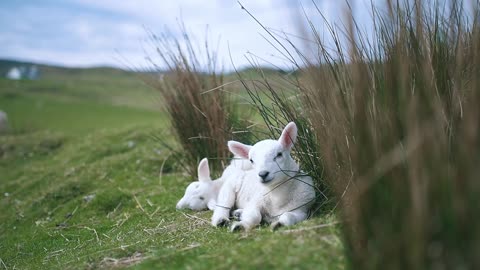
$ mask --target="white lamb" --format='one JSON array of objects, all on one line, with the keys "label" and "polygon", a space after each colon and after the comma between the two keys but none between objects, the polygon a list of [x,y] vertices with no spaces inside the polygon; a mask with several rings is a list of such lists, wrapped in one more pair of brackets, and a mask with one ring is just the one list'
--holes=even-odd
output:
[{"label": "white lamb", "polygon": [[[218,194],[221,187],[226,180],[226,179],[233,178],[235,179],[241,177],[246,171],[251,169],[252,167],[248,160],[242,159],[233,159],[231,163],[225,169],[221,177],[215,180],[211,180],[209,166],[207,157],[200,161],[198,168],[198,181],[193,182],[187,186],[184,196],[179,201],[176,206],[177,209],[185,209],[187,208],[196,211],[206,210],[207,208],[214,211]],[[236,214],[240,214],[239,210]]]},{"label": "white lamb", "polygon": [[231,152],[237,156],[250,160],[253,169],[247,172],[240,178],[235,179],[229,178],[223,185],[218,196],[217,203],[212,219],[212,226],[228,225],[230,208],[242,208],[241,220],[232,224],[231,231],[239,229],[249,230],[259,225],[262,220],[271,224],[272,230],[280,226],[289,226],[304,220],[308,217],[309,209],[315,200],[315,193],[311,178],[300,171],[297,163],[292,159],[290,152],[297,136],[297,126],[291,121],[284,129],[278,141],[274,140],[263,140],[252,146],[233,141],[228,141],[228,146]]}]

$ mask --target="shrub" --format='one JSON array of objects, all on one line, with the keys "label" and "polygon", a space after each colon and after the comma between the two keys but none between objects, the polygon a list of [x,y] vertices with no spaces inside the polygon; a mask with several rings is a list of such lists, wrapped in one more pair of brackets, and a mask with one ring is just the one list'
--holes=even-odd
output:
[{"label": "shrub", "polygon": [[[201,47],[196,45],[183,27],[181,27],[183,39],[174,38],[172,34],[164,34],[160,36],[151,34],[160,60],[156,65],[167,67],[160,72],[161,79],[151,82],[161,95],[164,108],[168,114],[173,134],[180,147],[170,147],[173,152],[174,159],[194,178],[197,174],[196,170],[199,160],[205,157],[217,159],[223,162],[211,162],[211,168],[213,172],[219,174],[225,162],[230,156],[226,142],[231,139],[237,130],[243,130],[245,124],[231,96],[225,88],[224,79],[222,73],[217,73],[217,58],[216,51],[209,48],[206,40],[204,51],[196,49]],[[156,138],[164,144],[169,144],[162,137],[157,135]],[[205,59],[201,58],[203,52]]]}]

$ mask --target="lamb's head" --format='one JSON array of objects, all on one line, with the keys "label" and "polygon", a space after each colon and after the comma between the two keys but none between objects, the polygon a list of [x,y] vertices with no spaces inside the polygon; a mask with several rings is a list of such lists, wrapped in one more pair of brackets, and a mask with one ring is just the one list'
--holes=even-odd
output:
[{"label": "lamb's head", "polygon": [[184,209],[188,208],[196,211],[208,209],[213,210],[215,207],[217,194],[217,190],[215,190],[213,182],[210,176],[210,172],[207,157],[201,160],[198,166],[198,180],[191,183],[187,188],[184,195],[177,204],[176,207],[178,209]]},{"label": "lamb's head", "polygon": [[298,172],[298,164],[293,159],[290,154],[292,148],[297,136],[297,128],[294,122],[290,122],[284,129],[279,139],[277,140],[264,140],[259,142],[252,146],[247,145],[234,141],[229,141],[228,144],[229,150],[234,154],[240,157],[250,160],[260,182],[266,184],[274,183],[288,178]]}]

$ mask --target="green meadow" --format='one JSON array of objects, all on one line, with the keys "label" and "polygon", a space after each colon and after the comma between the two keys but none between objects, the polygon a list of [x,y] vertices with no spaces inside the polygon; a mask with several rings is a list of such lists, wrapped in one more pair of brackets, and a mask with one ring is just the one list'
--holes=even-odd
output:
[{"label": "green meadow", "polygon": [[92,269],[103,268],[174,269],[344,269],[346,265],[339,227],[333,214],[321,214],[297,225],[272,232],[267,225],[249,232],[230,233],[226,228],[214,228],[209,224],[211,212],[176,211],[175,205],[188,183],[194,180],[188,176],[170,159],[170,151],[151,137],[160,136],[172,141],[167,117],[161,109],[159,94],[146,85],[139,74],[107,68],[87,69],[68,69],[42,66],[40,79],[13,81],[0,79],[0,109],[8,114],[10,126],[9,132],[0,136],[0,269]]}]

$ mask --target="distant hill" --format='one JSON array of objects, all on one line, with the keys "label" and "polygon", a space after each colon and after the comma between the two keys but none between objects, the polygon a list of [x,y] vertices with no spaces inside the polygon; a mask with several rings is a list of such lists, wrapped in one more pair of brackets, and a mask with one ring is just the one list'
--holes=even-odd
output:
[{"label": "distant hill", "polygon": [[[71,76],[91,77],[105,76],[110,77],[115,77],[133,73],[155,74],[159,72],[151,71],[139,71],[127,70],[111,67],[99,67],[77,68],[65,67],[53,65],[49,65],[40,63],[28,62],[6,59],[0,59],[0,78],[4,78],[11,69],[15,67],[28,67],[35,66],[38,68],[39,78],[44,79],[50,79],[67,78]],[[277,74],[285,74],[292,73],[292,71],[281,70],[268,67],[261,67],[262,72],[266,75]],[[244,75],[258,75],[258,68],[247,67],[239,70],[240,73]],[[233,71],[227,74],[236,75]]]},{"label": "distant hill", "polygon": [[106,76],[112,76],[124,75],[132,72],[121,69],[110,67],[102,67],[80,68],[73,68],[42,64],[37,63],[20,61],[5,59],[0,59],[0,77],[5,77],[10,70],[15,67],[28,67],[35,66],[38,68],[39,78],[45,79],[49,79],[61,77],[63,78],[71,76],[97,76],[101,75]]},{"label": "distant hill", "polygon": [[[21,96],[25,96],[37,98],[46,98],[61,102],[81,102],[122,106],[152,110],[158,110],[158,103],[151,102],[156,96],[155,90],[146,83],[147,75],[110,67],[72,68],[48,65],[28,62],[9,60],[0,60],[0,99],[4,96]],[[38,75],[35,79],[27,79],[27,77],[22,76],[20,81],[16,81],[5,79],[7,73],[14,68],[18,70],[31,70],[34,65]]]}]

